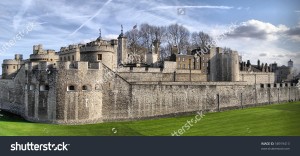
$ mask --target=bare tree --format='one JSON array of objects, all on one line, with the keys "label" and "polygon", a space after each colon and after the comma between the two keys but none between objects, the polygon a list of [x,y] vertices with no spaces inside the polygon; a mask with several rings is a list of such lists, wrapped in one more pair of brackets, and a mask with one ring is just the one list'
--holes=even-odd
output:
[{"label": "bare tree", "polygon": [[213,44],[213,38],[211,37],[207,34],[202,31],[198,32],[193,32],[191,36],[192,47],[195,48],[199,48],[204,50],[207,51],[212,47],[216,45]]},{"label": "bare tree", "polygon": [[128,31],[126,32],[125,35],[127,38],[127,46],[129,49],[131,53],[135,54],[139,54],[143,51],[144,47],[142,46],[141,37],[142,36],[141,32],[137,29],[132,29],[134,30]]},{"label": "bare tree", "polygon": [[185,53],[187,50],[189,46],[189,42],[190,32],[184,27],[180,25],[176,24],[172,24],[167,27],[167,40],[169,47],[177,46],[178,50],[178,53]]},{"label": "bare tree", "polygon": [[155,41],[162,42],[165,38],[166,31],[165,27],[154,26],[147,24],[141,24],[140,27],[141,38],[142,46],[144,46],[148,51],[152,51],[153,42]]}]

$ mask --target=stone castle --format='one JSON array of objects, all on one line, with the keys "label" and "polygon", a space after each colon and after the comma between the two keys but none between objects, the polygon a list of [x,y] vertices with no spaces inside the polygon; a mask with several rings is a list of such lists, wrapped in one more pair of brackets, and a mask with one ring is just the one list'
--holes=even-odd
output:
[{"label": "stone castle", "polygon": [[58,53],[53,50],[44,50],[42,45],[35,45],[29,59],[24,60],[21,54],[15,54],[15,59],[3,61],[2,70],[2,79],[0,79],[0,108],[20,115],[29,121],[62,124],[82,124],[126,120],[124,121],[189,113],[200,111],[218,111],[228,109],[299,100],[300,93],[294,83],[277,83],[275,78],[276,68],[272,65],[263,64],[251,65],[250,61],[243,62],[236,51],[226,51],[219,47],[214,47],[204,52],[199,49],[195,49],[185,55],[176,53],[176,46],[172,51],[173,59],[165,59],[161,58],[159,41],[154,41],[152,51],[145,51],[144,62],[127,48],[127,39],[123,34],[123,29],[118,38],[110,40],[103,40],[100,35],[97,39],[89,43],[62,47]]}]

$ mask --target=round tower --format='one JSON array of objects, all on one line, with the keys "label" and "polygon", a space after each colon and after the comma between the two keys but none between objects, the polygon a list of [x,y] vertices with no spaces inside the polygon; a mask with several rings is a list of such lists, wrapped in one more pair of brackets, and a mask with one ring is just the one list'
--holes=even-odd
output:
[{"label": "round tower", "polygon": [[234,50],[231,54],[232,62],[232,67],[231,65],[232,70],[231,81],[239,81],[239,70],[240,72],[239,67],[239,57],[237,52],[235,51]]},{"label": "round tower", "polygon": [[20,54],[16,54],[15,57],[15,59],[9,59],[3,60],[2,69],[2,78],[5,79],[10,79],[14,77],[17,72],[21,67],[23,63],[22,57],[24,57]]}]

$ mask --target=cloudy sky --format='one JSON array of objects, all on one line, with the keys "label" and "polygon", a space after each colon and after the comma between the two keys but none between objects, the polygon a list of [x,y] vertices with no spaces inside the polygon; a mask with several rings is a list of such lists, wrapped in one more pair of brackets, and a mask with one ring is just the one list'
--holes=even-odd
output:
[{"label": "cloudy sky", "polygon": [[131,30],[135,24],[148,23],[154,25],[167,25],[175,23],[181,24],[191,31],[203,31],[213,36],[219,46],[225,46],[238,51],[242,56],[244,60],[251,60],[252,64],[256,64],[258,58],[264,63],[273,63],[275,61],[281,65],[286,64],[289,59],[293,60],[295,65],[300,67],[300,2],[297,0],[250,0],[246,1],[228,0],[189,0],[185,1],[173,0],[89,0],[82,1],[74,0],[70,1],[64,0],[6,0],[0,2],[0,58],[1,64],[4,59],[13,58],[15,53],[23,54],[26,59],[32,52],[32,45],[39,44],[43,44],[45,49],[50,49],[59,50],[61,46],[89,41],[98,38],[98,29],[102,28],[102,37],[107,38],[116,38],[120,31],[120,25],[124,25],[124,31]]}]

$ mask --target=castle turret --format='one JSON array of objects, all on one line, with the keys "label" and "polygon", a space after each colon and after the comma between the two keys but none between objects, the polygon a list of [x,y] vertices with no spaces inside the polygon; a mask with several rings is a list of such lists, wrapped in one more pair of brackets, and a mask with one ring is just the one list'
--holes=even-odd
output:
[{"label": "castle turret", "polygon": [[9,59],[3,60],[2,69],[2,78],[5,79],[9,79],[13,78],[24,63],[23,60],[23,56],[20,54],[16,54],[15,57],[15,59]]},{"label": "castle turret", "polygon": [[118,42],[117,57],[117,65],[119,66],[121,64],[125,64],[127,61],[127,56],[128,58],[126,43],[127,45],[127,37],[124,36],[123,31],[123,27],[121,24],[121,33],[118,38]]},{"label": "castle turret", "polygon": [[153,43],[153,47],[151,52],[146,53],[146,63],[149,65],[153,64],[157,65],[157,64],[160,59],[160,42],[157,40],[156,39]]},{"label": "castle turret", "polygon": [[231,73],[232,71],[231,76],[231,81],[239,81],[239,59],[238,52],[234,51],[231,53],[232,64],[231,67],[232,68]]},{"label": "castle turret", "polygon": [[54,50],[44,50],[42,45],[40,44],[38,45],[34,45],[33,48],[33,54],[30,55],[30,61],[34,62],[45,61],[51,62],[55,62],[59,60],[59,57]]},{"label": "castle turret", "polygon": [[153,43],[154,47],[154,54],[157,54],[157,61],[161,60],[160,59],[160,42],[157,40],[156,39]]},{"label": "castle turret", "polygon": [[41,44],[37,45],[34,45],[33,48],[33,54],[40,54],[44,52],[43,49],[43,45]]},{"label": "castle turret", "polygon": [[293,61],[290,59],[288,62],[288,67],[293,67]]},{"label": "castle turret", "polygon": [[250,60],[247,60],[247,62],[246,66],[249,67],[251,66]]}]

